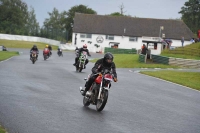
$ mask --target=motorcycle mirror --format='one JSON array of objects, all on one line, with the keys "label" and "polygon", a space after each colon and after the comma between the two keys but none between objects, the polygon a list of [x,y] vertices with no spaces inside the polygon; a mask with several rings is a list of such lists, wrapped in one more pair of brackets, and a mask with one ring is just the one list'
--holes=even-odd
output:
[{"label": "motorcycle mirror", "polygon": [[87,78],[84,78],[84,80],[87,80]]}]

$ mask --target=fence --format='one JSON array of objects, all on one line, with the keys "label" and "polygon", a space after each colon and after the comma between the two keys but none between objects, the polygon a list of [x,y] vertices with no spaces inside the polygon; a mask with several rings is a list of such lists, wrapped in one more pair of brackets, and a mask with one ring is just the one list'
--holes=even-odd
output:
[{"label": "fence", "polygon": [[138,61],[142,63],[146,63],[146,59],[147,55],[139,54],[139,60]]},{"label": "fence", "polygon": [[137,50],[135,49],[123,49],[115,48],[111,48],[105,47],[104,53],[105,52],[106,53],[107,52],[111,52],[113,54],[137,54]]}]

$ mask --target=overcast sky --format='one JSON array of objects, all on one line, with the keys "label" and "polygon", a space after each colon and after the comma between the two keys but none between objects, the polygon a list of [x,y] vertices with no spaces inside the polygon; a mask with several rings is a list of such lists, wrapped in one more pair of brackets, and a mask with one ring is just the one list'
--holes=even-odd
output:
[{"label": "overcast sky", "polygon": [[109,14],[115,12],[120,12],[120,6],[123,2],[125,15],[131,15],[132,17],[137,16],[135,17],[146,18],[150,18],[169,19],[173,19],[180,18],[181,14],[178,13],[184,5],[184,3],[189,0],[21,0],[24,1],[28,6],[30,10],[30,6],[32,6],[35,10],[36,18],[40,25],[41,26],[42,26],[45,19],[45,18],[49,18],[48,12],[52,12],[54,7],[60,11],[58,12],[67,11],[73,7],[81,4],[87,6],[87,7],[92,9],[97,12],[98,15],[102,15]]}]

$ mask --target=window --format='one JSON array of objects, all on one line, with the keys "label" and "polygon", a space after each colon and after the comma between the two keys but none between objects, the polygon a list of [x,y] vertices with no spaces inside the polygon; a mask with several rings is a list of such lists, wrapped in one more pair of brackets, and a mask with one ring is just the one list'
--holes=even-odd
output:
[{"label": "window", "polygon": [[80,34],[80,38],[92,38],[92,34]]},{"label": "window", "polygon": [[80,38],[85,38],[85,34],[80,34]]},{"label": "window", "polygon": [[86,38],[92,38],[92,34],[86,34]]},{"label": "window", "polygon": [[129,37],[129,41],[137,42],[138,38],[136,37]]},{"label": "window", "polygon": [[112,35],[106,35],[106,39],[109,40],[114,40],[114,36]]}]

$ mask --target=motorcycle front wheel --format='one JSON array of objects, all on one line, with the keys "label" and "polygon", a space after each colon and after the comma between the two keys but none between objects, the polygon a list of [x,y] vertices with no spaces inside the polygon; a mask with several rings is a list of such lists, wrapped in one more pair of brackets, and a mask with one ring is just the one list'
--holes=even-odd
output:
[{"label": "motorcycle front wheel", "polygon": [[32,60],[32,64],[34,64],[36,60],[33,56]]},{"label": "motorcycle front wheel", "polygon": [[85,106],[89,106],[90,104],[90,102],[89,102],[87,97],[85,95],[83,98],[83,105]]},{"label": "motorcycle front wheel", "polygon": [[96,110],[100,112],[101,111],[103,110],[107,102],[108,98],[108,92],[106,89],[104,92],[103,90],[100,96],[100,99],[97,99]]}]

